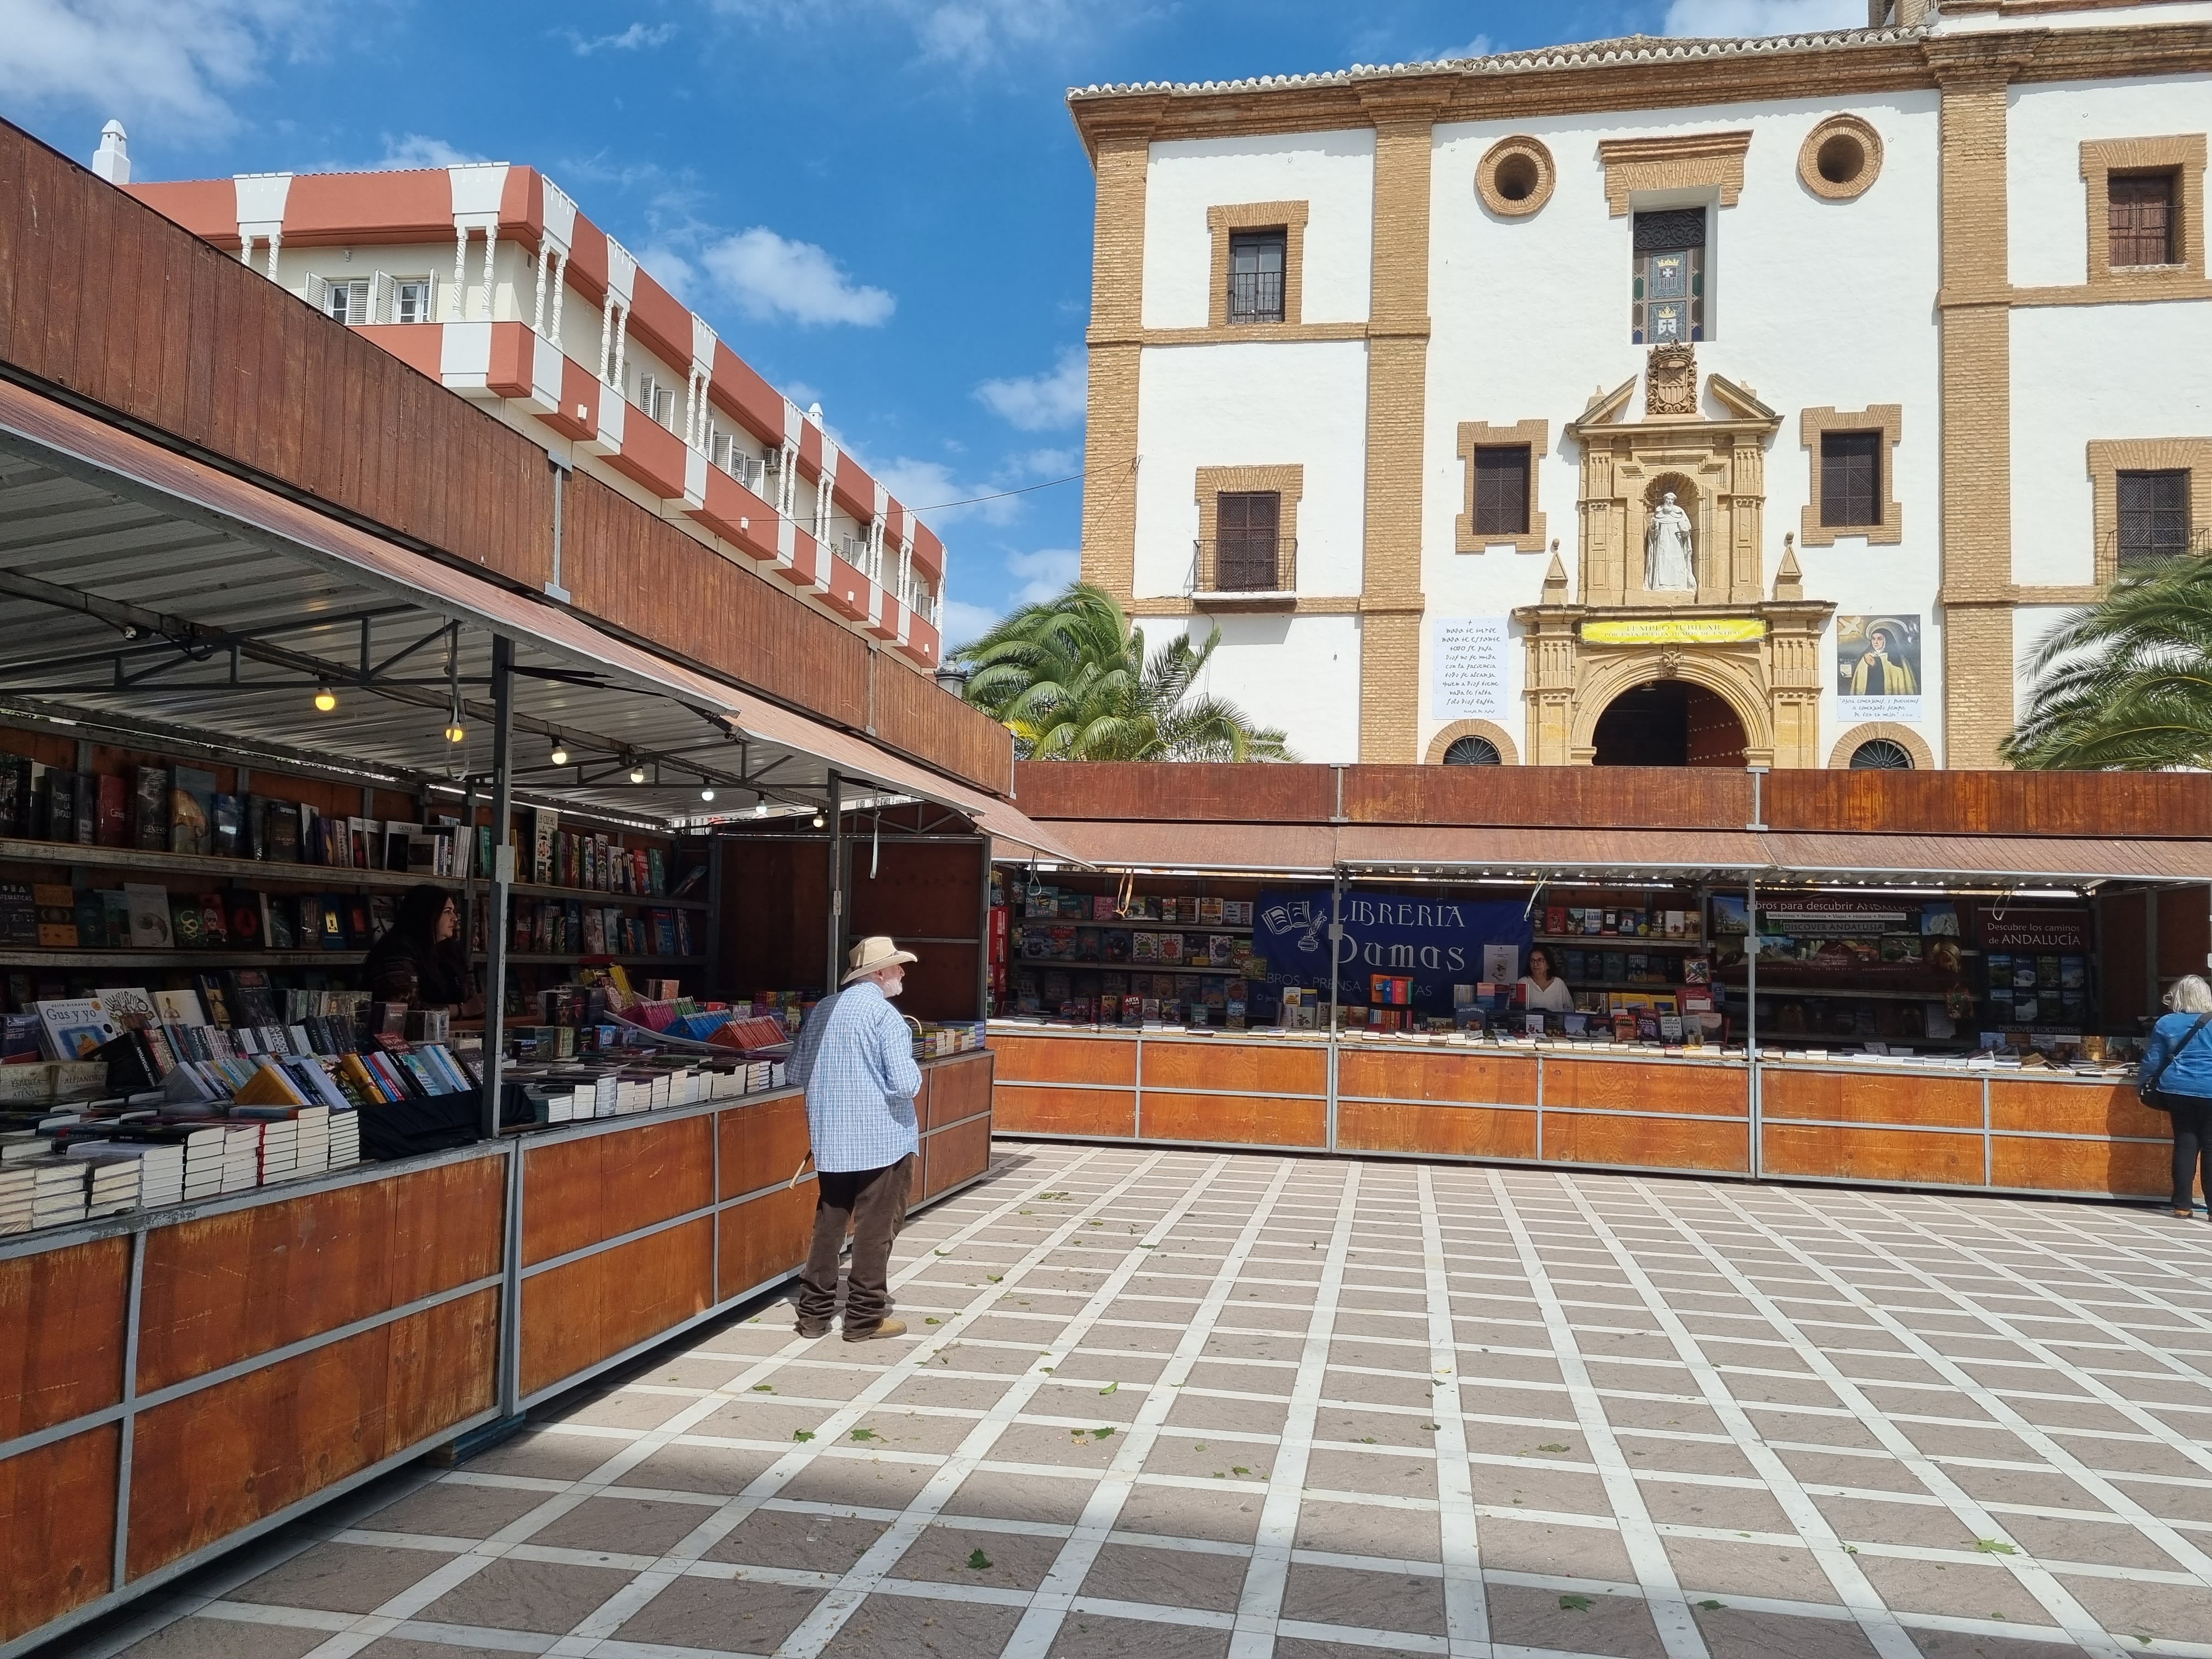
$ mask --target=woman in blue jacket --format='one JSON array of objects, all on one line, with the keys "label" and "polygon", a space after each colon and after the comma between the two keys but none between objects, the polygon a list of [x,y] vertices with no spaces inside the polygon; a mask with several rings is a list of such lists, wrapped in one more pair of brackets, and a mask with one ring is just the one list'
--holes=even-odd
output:
[{"label": "woman in blue jacket", "polygon": [[2212,988],[2202,976],[2190,975],[2179,980],[2166,1000],[2171,1012],[2156,1020],[2140,1062],[2140,1076],[2156,1079],[2156,1089],[2171,1107],[2173,1138],[2173,1214],[2185,1218],[2193,1215],[2193,1192],[2201,1161],[2208,1198],[2212,1196]]}]

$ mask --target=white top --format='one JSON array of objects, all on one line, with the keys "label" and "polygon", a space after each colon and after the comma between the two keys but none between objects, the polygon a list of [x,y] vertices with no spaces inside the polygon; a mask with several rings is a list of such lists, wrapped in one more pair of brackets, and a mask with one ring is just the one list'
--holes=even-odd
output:
[{"label": "white top", "polygon": [[1533,979],[1525,975],[1517,982],[1525,993],[1526,1007],[1531,1010],[1571,1012],[1574,1007],[1571,992],[1563,979],[1553,977],[1547,987],[1539,988]]}]

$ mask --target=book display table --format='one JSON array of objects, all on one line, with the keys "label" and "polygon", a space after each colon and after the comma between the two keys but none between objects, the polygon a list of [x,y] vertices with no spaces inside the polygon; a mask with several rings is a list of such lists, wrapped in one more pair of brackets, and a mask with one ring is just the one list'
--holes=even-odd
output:
[{"label": "book display table", "polygon": [[[507,1134],[501,1140],[0,1240],[0,1656],[20,1652],[345,1489],[603,1371],[690,1324],[719,1316],[797,1270],[811,1236],[813,1174],[792,1181],[807,1148],[802,1097],[790,1090]],[[981,1050],[924,1061],[917,1208],[981,1177],[989,1162],[993,1056]]]},{"label": "book display table", "polygon": [[1764,1050],[1754,1071],[1740,1049],[1670,1054],[1654,1050],[1386,1037],[1091,1031],[1015,1021],[993,1024],[997,1130],[1019,1137],[1134,1141],[2119,1199],[2152,1199],[2167,1191],[2169,1121],[2140,1105],[2130,1076],[1903,1060],[1818,1058]]}]

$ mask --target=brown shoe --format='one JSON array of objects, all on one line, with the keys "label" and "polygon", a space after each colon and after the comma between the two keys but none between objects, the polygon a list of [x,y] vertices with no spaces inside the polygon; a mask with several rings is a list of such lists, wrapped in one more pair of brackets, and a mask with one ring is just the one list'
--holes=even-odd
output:
[{"label": "brown shoe", "polygon": [[875,1325],[855,1330],[848,1327],[845,1331],[843,1340],[855,1342],[899,1337],[906,1334],[907,1327],[903,1321],[888,1317]]},{"label": "brown shoe", "polygon": [[818,1339],[828,1334],[831,1328],[828,1322],[814,1322],[801,1319],[796,1322],[795,1328],[797,1335],[809,1339]]}]

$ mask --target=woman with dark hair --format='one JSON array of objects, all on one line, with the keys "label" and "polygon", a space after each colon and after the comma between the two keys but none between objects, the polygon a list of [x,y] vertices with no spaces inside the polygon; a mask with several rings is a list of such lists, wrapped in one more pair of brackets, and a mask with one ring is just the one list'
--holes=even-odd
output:
[{"label": "woman with dark hair", "polygon": [[1571,992],[1563,979],[1558,977],[1551,952],[1545,945],[1534,945],[1528,951],[1528,971],[1519,981],[1519,988],[1524,993],[1524,1006],[1530,1011],[1572,1012],[1574,1006]]},{"label": "woman with dark hair", "polygon": [[362,987],[378,1001],[404,1002],[413,1006],[445,1006],[465,1014],[481,1010],[459,931],[458,907],[452,893],[436,884],[424,884],[408,889],[398,903],[395,924],[370,950],[361,969]]}]

